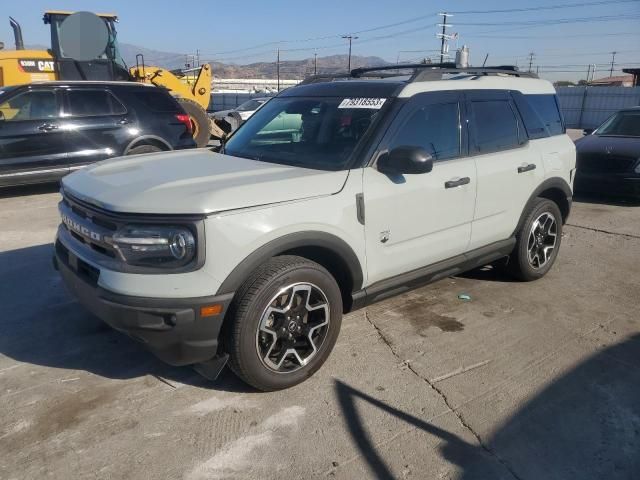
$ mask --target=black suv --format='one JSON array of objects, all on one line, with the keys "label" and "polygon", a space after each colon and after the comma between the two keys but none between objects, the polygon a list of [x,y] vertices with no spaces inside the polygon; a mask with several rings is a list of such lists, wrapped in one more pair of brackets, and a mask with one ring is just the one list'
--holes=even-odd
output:
[{"label": "black suv", "polygon": [[0,87],[0,187],[54,181],[74,170],[96,161],[116,156],[195,147],[189,118],[175,99],[164,89],[131,82],[48,82],[12,87]]}]

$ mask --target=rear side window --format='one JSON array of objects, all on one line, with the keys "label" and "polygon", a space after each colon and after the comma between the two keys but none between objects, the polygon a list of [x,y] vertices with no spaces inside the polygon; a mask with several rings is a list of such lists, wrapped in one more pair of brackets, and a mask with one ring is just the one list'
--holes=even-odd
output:
[{"label": "rear side window", "polygon": [[486,153],[515,148],[520,146],[517,117],[508,100],[488,100],[486,101],[471,101],[471,112],[473,124],[473,129],[475,133],[475,148],[477,153]]},{"label": "rear side window", "polygon": [[421,147],[430,152],[435,152],[435,160],[441,160],[460,157],[460,143],[459,110],[458,103],[444,103],[427,105],[415,111],[403,125],[391,142],[390,149],[401,146],[414,146]]},{"label": "rear side window", "polygon": [[135,98],[151,110],[158,112],[177,113],[181,113],[181,108],[175,99],[170,94],[158,89],[145,88],[132,94]]},{"label": "rear side window", "polygon": [[526,98],[529,104],[542,120],[549,131],[550,135],[559,135],[565,133],[565,129],[563,123],[561,115],[555,95],[549,94],[538,94],[534,95],[525,95]]},{"label": "rear side window", "polygon": [[69,106],[69,113],[73,116],[94,116],[117,115],[126,113],[126,108],[109,92],[105,90],[68,90],[67,95]]}]

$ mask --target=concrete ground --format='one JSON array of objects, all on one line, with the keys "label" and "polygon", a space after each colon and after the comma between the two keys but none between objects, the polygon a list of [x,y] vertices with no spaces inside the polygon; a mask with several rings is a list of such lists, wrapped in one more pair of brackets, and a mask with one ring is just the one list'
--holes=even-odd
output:
[{"label": "concrete ground", "polygon": [[[430,285],[346,316],[336,348],[324,367],[306,383],[286,391],[264,394],[247,388],[226,370],[216,383],[209,383],[187,368],[172,368],[159,362],[136,343],[112,331],[86,312],[67,294],[51,264],[52,241],[57,222],[55,186],[5,191],[0,200],[0,479],[159,479],[367,478],[388,479],[640,479],[640,207],[595,200],[577,201],[565,232],[558,262],[548,276],[534,283],[519,283],[486,268]],[[457,299],[460,293],[470,294],[470,302]]]}]

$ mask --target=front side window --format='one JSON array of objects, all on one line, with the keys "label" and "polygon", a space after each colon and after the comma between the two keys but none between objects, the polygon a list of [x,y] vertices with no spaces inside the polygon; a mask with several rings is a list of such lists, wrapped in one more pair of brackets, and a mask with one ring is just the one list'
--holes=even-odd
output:
[{"label": "front side window", "polygon": [[435,160],[444,160],[460,156],[460,131],[459,108],[457,102],[428,105],[418,109],[410,116],[397,133],[391,142],[389,149],[401,146],[421,147],[433,155]]},{"label": "front side window", "polygon": [[101,90],[71,90],[67,92],[69,107],[69,112],[71,116],[100,116],[124,114],[126,111],[125,107],[107,91]]},{"label": "front side window", "polygon": [[[359,99],[360,103],[339,97],[284,97],[271,100],[261,108],[229,139],[224,148],[225,154],[267,162],[324,170],[342,170],[347,168],[351,155],[380,112],[385,99]],[[364,100],[371,100],[367,104]]]},{"label": "front side window", "polygon": [[473,125],[473,129],[475,132],[475,146],[476,152],[480,154],[515,148],[520,145],[518,133],[518,122],[514,112],[507,100],[488,100],[484,101],[471,101],[471,113]]},{"label": "front side window", "polygon": [[596,130],[595,134],[601,136],[617,136],[640,137],[640,111],[634,112],[628,111],[630,112],[619,112],[607,120]]},{"label": "front side window", "polygon": [[51,91],[32,91],[23,93],[1,103],[0,104],[0,119],[7,121],[17,121],[42,120],[54,118],[58,116],[58,111],[55,93]]}]

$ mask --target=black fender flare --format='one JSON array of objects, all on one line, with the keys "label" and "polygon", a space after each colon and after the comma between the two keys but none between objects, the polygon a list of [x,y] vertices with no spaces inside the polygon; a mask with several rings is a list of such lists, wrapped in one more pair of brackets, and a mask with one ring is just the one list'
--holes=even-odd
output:
[{"label": "black fender flare", "polygon": [[166,146],[166,150],[173,150],[172,146],[168,142],[162,138],[154,135],[142,135],[144,136],[137,137],[128,144],[123,151],[123,155],[127,155],[128,152],[133,148],[137,146],[141,143],[145,143],[145,140],[153,140],[154,142],[158,142]]},{"label": "black fender flare", "polygon": [[255,269],[273,257],[288,251],[305,248],[321,248],[330,251],[339,257],[350,275],[353,291],[360,289],[363,282],[363,271],[360,261],[351,247],[343,240],[335,235],[319,231],[303,231],[285,235],[270,241],[253,252],[240,262],[231,272],[223,282],[217,291],[217,295],[226,294],[235,292]]},{"label": "black fender flare", "polygon": [[566,204],[567,210],[564,216],[565,223],[571,208],[573,194],[570,186],[563,178],[557,177],[552,177],[542,182],[533,192],[528,199],[522,212],[520,218],[512,236],[516,236],[520,230],[525,219],[526,215],[534,201],[542,193],[549,190],[560,190],[566,199]]}]

